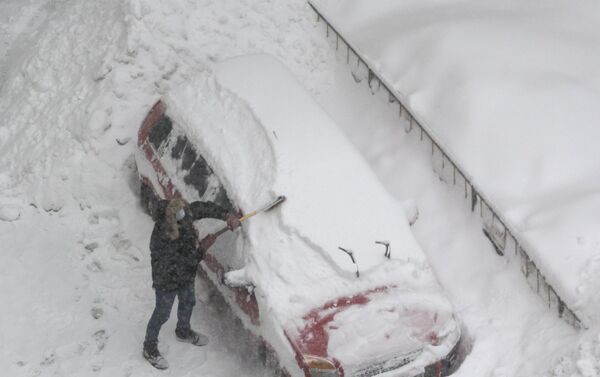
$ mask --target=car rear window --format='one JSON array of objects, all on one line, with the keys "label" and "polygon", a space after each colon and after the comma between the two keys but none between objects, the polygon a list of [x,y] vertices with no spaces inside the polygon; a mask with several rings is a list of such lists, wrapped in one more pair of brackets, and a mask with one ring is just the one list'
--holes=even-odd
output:
[{"label": "car rear window", "polygon": [[156,125],[152,128],[148,136],[149,141],[156,151],[160,146],[168,137],[173,128],[171,119],[164,114],[159,120]]}]

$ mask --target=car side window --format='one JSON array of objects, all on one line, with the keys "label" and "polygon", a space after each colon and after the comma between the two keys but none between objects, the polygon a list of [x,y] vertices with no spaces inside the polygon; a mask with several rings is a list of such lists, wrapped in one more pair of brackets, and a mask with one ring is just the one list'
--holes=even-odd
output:
[{"label": "car side window", "polygon": [[192,143],[187,143],[183,151],[182,163],[181,167],[185,170],[189,170],[191,168],[197,157],[197,154],[194,148],[191,144]]},{"label": "car side window", "polygon": [[176,160],[178,160],[182,155],[185,147],[187,143],[187,138],[184,136],[178,136],[177,140],[171,151],[171,157]]},{"label": "car side window", "polygon": [[[213,176],[213,171],[206,161],[196,150],[185,135],[179,135],[173,134],[167,142],[163,142],[161,151],[165,152],[170,151],[171,158],[176,161],[181,161],[180,170],[186,185],[190,185],[197,191],[200,198],[205,195],[211,184],[211,176]],[[217,194],[214,202],[230,212],[234,210],[223,187],[219,185]]]},{"label": "car side window", "polygon": [[234,208],[229,199],[226,191],[223,187],[222,184],[219,188],[219,190],[215,199],[215,203],[219,205],[223,208],[227,210],[228,213],[232,213],[235,211]]},{"label": "car side window", "polygon": [[208,179],[212,171],[208,166],[205,160],[200,156],[193,165],[189,172],[184,178],[185,183],[193,186],[197,190],[200,197],[204,195],[208,186]]},{"label": "car side window", "polygon": [[149,141],[154,148],[154,149],[158,151],[162,143],[166,141],[172,130],[172,122],[170,118],[163,114],[163,115],[156,124],[151,130],[148,136]]}]

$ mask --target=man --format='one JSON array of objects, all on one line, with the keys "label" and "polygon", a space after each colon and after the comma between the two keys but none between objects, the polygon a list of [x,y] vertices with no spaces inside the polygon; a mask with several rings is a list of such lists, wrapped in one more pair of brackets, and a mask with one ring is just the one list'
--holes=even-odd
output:
[{"label": "man", "polygon": [[168,320],[175,297],[177,296],[179,301],[177,313],[178,320],[175,333],[177,339],[184,342],[188,342],[197,346],[202,346],[208,344],[208,337],[191,329],[190,322],[193,307],[195,303],[194,281],[199,263],[202,259],[203,255],[212,245],[216,239],[214,235],[209,234],[199,242],[192,222],[204,218],[213,218],[225,220],[231,230],[240,226],[239,215],[229,213],[214,203],[197,201],[189,204],[182,199],[174,199],[169,201],[160,201],[157,219],[152,234],[150,244],[153,286],[155,290],[156,300],[155,308],[147,326],[143,350],[143,356],[155,367],[159,369],[168,369],[168,362],[162,356],[158,350],[158,335],[163,324]]}]

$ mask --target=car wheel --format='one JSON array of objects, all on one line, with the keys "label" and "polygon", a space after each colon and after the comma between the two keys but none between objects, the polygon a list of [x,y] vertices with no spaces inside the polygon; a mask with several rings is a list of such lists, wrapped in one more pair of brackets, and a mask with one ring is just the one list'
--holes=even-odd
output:
[{"label": "car wheel", "polygon": [[141,185],[141,192],[140,190],[141,198],[141,202],[142,206],[146,212],[148,214],[155,220],[157,205],[157,200],[155,195],[151,187],[149,187],[146,183],[142,182]]}]

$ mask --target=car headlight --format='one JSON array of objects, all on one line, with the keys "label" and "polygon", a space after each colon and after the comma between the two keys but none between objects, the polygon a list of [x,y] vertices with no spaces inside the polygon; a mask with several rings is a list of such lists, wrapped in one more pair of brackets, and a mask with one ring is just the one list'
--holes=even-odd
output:
[{"label": "car headlight", "polygon": [[311,377],[339,377],[338,370],[334,363],[328,359],[321,357],[310,355],[303,355],[304,361],[308,367],[310,372]]}]

